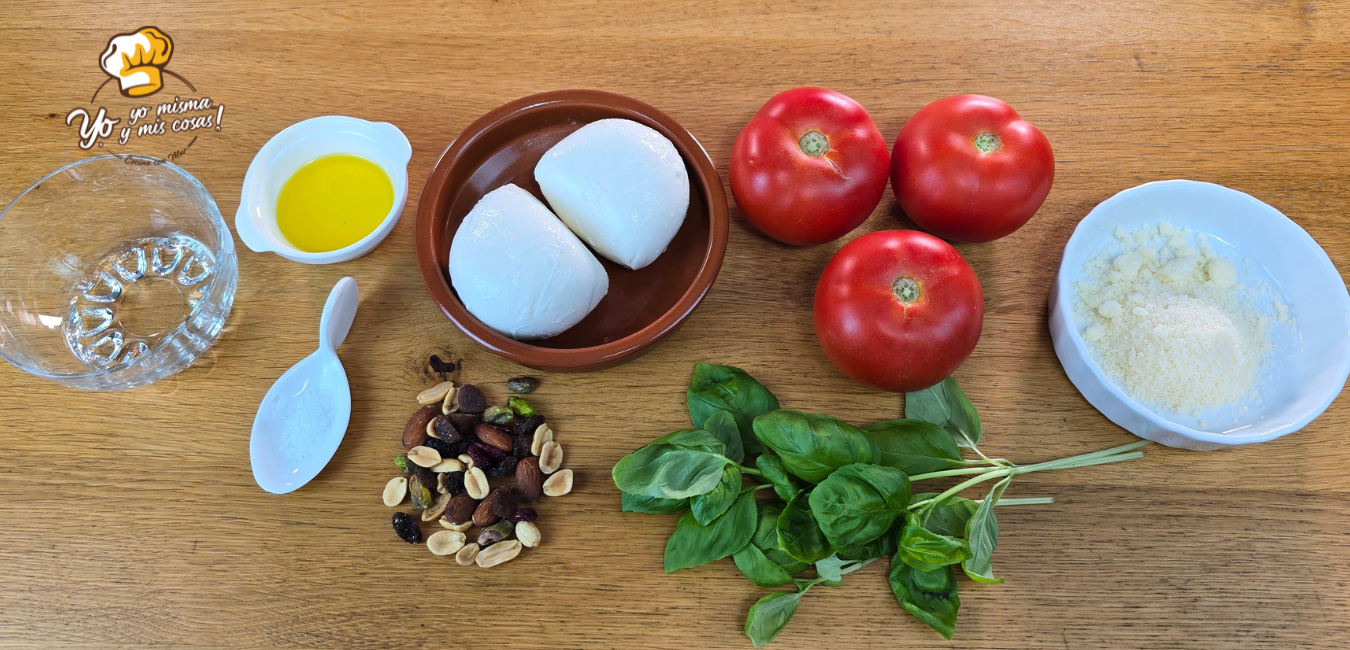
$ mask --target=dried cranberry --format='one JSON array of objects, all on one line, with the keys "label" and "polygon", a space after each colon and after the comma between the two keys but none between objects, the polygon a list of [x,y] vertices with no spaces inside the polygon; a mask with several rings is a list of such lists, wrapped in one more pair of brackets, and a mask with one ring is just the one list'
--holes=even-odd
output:
[{"label": "dried cranberry", "polygon": [[465,472],[460,472],[451,472],[443,474],[444,477],[443,482],[448,494],[454,496],[467,493],[464,481]]},{"label": "dried cranberry", "polygon": [[394,530],[400,539],[411,544],[417,544],[421,542],[422,538],[422,534],[419,526],[416,520],[411,516],[402,512],[396,512],[392,518],[392,523]]},{"label": "dried cranberry", "polygon": [[501,460],[498,464],[484,471],[490,477],[503,477],[513,475],[518,461],[514,456],[507,456]]},{"label": "dried cranberry", "polygon": [[534,522],[537,518],[537,512],[532,508],[524,507],[526,508],[518,508],[515,513],[506,518],[513,523],[528,522]]},{"label": "dried cranberry", "polygon": [[486,469],[496,466],[505,456],[504,452],[488,445],[478,442],[476,442],[468,446],[466,452],[474,461],[476,466]]},{"label": "dried cranberry", "polygon": [[536,414],[527,418],[518,419],[512,423],[512,433],[517,436],[532,437],[536,429],[545,422],[544,417]]}]

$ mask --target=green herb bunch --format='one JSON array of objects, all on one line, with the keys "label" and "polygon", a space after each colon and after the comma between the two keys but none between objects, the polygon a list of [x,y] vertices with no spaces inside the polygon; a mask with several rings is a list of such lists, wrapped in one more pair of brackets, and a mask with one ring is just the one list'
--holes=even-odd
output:
[{"label": "green herb bunch", "polygon": [[[787,625],[805,594],[814,586],[840,587],[843,576],[886,556],[890,558],[889,585],[902,608],[949,639],[954,632],[959,604],[956,567],[973,581],[998,584],[990,560],[999,536],[995,505],[1050,503],[1049,498],[1005,499],[1001,497],[1015,475],[1112,463],[1140,457],[1145,441],[1055,461],[1023,466],[980,453],[981,422],[971,402],[951,378],[931,388],[906,395],[905,417],[859,428],[829,416],[782,409],[772,393],[740,368],[698,363],[686,393],[694,429],[680,430],[655,440],[621,459],[611,472],[627,512],[681,515],[665,548],[664,565],[666,573],[711,563],[729,556],[752,583],[764,589],[793,584],[796,591],[775,591],[758,600],[748,611],[744,631],[757,648],[769,642]],[[952,487],[937,493],[914,493],[911,484],[934,479],[969,476]],[[963,489],[994,481],[986,499],[975,501],[957,496]],[[785,503],[756,501],[755,491],[770,489]],[[977,459],[964,458],[960,448],[968,448]]]}]

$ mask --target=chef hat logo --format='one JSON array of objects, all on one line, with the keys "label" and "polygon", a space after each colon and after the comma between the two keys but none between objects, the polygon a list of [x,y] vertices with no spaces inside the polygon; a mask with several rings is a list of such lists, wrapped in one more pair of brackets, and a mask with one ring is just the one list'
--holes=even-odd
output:
[{"label": "chef hat logo", "polygon": [[114,35],[109,41],[107,49],[100,57],[100,66],[106,73],[119,82],[121,95],[131,97],[139,97],[154,94],[163,88],[163,68],[171,58],[174,46],[170,37],[155,27],[144,27],[133,33]]}]

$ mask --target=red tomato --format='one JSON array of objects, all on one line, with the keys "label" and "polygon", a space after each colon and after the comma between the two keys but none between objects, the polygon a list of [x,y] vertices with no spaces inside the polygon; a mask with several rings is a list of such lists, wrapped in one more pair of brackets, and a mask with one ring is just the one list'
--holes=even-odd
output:
[{"label": "red tomato", "polygon": [[1050,191],[1054,176],[1054,159],[1049,141],[1039,130],[1021,118],[1007,103],[991,97],[967,94],[948,97],[929,104],[908,120],[897,138],[892,155],[892,187],[905,213],[920,227],[940,237],[957,242],[988,242],[1005,236],[1020,228],[1036,213]]},{"label": "red tomato", "polygon": [[774,96],[760,109],[736,138],[731,159],[730,184],[737,203],[756,229],[781,242],[794,245],[813,245],[835,240],[862,224],[878,204],[886,186],[889,159],[886,143],[869,114],[858,102],[840,93],[821,88],[806,87],[789,90]]},{"label": "red tomato", "polygon": [[984,310],[982,288],[973,270],[951,245],[926,233],[910,230],[878,231],[858,238],[841,248],[826,267],[815,290],[814,327],[820,343],[828,358],[849,377],[882,390],[897,392],[917,391],[936,384],[954,372],[974,350],[981,333]]}]

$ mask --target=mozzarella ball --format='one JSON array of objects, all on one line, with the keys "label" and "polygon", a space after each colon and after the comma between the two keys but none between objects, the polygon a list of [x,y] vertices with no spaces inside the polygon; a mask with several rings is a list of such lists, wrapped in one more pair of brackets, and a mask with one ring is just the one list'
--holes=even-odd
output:
[{"label": "mozzarella ball", "polygon": [[492,329],[518,340],[541,338],[557,335],[579,323],[608,292],[608,276],[599,261],[551,211],[531,194],[511,183],[486,194],[463,220],[452,239],[448,264],[452,284],[468,311]]}]

